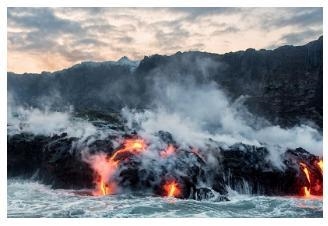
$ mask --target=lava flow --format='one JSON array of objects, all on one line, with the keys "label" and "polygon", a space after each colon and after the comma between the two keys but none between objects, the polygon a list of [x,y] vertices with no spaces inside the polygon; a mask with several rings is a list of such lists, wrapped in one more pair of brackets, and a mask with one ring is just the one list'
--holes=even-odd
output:
[{"label": "lava flow", "polygon": [[102,195],[107,195],[112,193],[112,192],[108,184],[104,182],[102,178],[100,178],[99,187],[98,185],[100,192],[97,194]]},{"label": "lava flow", "polygon": [[[312,195],[320,195],[322,188],[322,177],[321,180],[316,172],[315,174],[315,170],[313,175],[311,171],[309,170],[313,168],[314,167],[310,167],[310,168],[304,163],[300,163],[301,168],[303,172],[307,179],[308,184],[307,186],[303,186],[301,190],[301,194],[305,197],[309,197]],[[323,174],[323,161],[322,159],[320,160],[315,162],[314,168],[315,168],[321,172],[321,177]]]},{"label": "lava flow", "polygon": [[[143,152],[147,146],[144,140],[140,139],[128,139],[123,142],[123,147],[119,149],[108,159],[106,155],[102,154],[98,156],[93,157],[93,165],[92,163],[93,168],[101,178],[96,181],[96,191],[92,193],[95,195],[107,195],[115,193],[117,191],[117,187],[113,177],[116,171],[121,160],[125,159],[124,154],[137,154]],[[105,177],[107,180],[105,181]]]},{"label": "lava flow", "polygon": [[106,185],[102,179],[101,178],[100,187],[102,196],[103,195],[107,195],[108,194],[108,190]]},{"label": "lava flow", "polygon": [[166,158],[171,155],[175,153],[175,147],[171,144],[169,144],[167,148],[163,151],[160,152],[161,157]]},{"label": "lava flow", "polygon": [[311,196],[310,189],[305,186],[303,188],[303,193],[304,197],[308,198],[309,197]]},{"label": "lava flow", "polygon": [[301,168],[302,166],[302,171],[303,171],[306,177],[308,182],[310,185],[310,187],[304,186],[303,185],[302,190],[303,196],[308,198],[309,196],[310,198],[311,193],[310,189],[311,185],[311,183],[309,171],[306,165],[307,164],[301,163],[300,164]]},{"label": "lava flow", "polygon": [[311,184],[311,182],[308,168],[307,168],[306,164],[302,163],[299,164],[302,166],[304,174],[305,174],[307,179],[310,184]]},{"label": "lava flow", "polygon": [[179,197],[181,194],[181,190],[178,183],[174,181],[170,181],[170,182],[165,183],[163,188],[164,188],[166,198],[167,197]]},{"label": "lava flow", "polygon": [[120,160],[116,158],[121,154],[126,153],[130,153],[135,154],[143,152],[146,148],[147,146],[144,140],[140,139],[126,139],[123,144],[123,148],[122,148],[118,150],[110,157],[109,162],[113,162],[113,163],[117,164],[121,161]]}]

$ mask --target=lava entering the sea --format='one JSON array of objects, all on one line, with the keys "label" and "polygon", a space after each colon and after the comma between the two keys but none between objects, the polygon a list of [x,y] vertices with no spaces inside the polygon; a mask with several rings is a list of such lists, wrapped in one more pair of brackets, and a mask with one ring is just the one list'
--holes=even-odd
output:
[{"label": "lava entering the sea", "polygon": [[[90,162],[93,169],[97,176],[95,182],[96,186],[92,194],[98,196],[115,194],[119,192],[119,185],[124,186],[127,184],[134,183],[134,186],[150,186],[156,194],[166,197],[176,197],[174,198],[190,197],[190,192],[194,192],[193,187],[195,182],[191,180],[193,176],[182,178],[181,179],[175,170],[174,160],[178,161],[180,157],[179,154],[181,150],[176,146],[172,144],[167,144],[166,148],[158,153],[162,159],[170,158],[170,161],[159,161],[158,164],[163,164],[162,167],[165,168],[167,164],[171,164],[167,169],[162,172],[164,174],[158,174],[156,179],[151,173],[145,176],[144,172],[132,167],[138,166],[138,161],[144,159],[134,158],[147,150],[148,144],[141,138],[130,138],[123,141],[122,145],[115,150],[111,155],[102,152],[92,156]],[[316,157],[306,160],[296,160],[299,165],[299,172],[296,176],[295,181],[289,185],[295,185],[295,190],[293,186],[293,194],[297,193],[306,198],[313,196],[321,196],[323,189],[323,160]],[[201,152],[195,148],[191,148],[191,152],[197,156],[197,164],[201,164],[206,161]],[[156,164],[156,159],[152,159],[151,164]],[[197,175],[199,175],[198,166],[195,167]],[[136,178],[138,177],[142,179],[139,182]],[[175,156],[171,160],[170,156]],[[165,178],[164,181],[158,179]],[[151,155],[157,157],[159,155]],[[160,184],[155,184],[160,181]],[[142,156],[146,158],[147,156]]]},{"label": "lava entering the sea", "polygon": [[[309,166],[304,163],[300,163],[300,167],[305,176],[307,180],[307,185],[302,187],[301,190],[301,195],[307,198],[311,196],[312,195],[322,195],[322,190],[323,182],[322,184],[323,168],[323,159],[316,161],[315,160],[313,166]],[[321,172],[319,173],[315,173],[319,171]],[[314,173],[313,171],[314,168]]]},{"label": "lava entering the sea", "polygon": [[118,167],[120,162],[125,159],[127,153],[133,155],[141,153],[146,150],[147,146],[145,141],[142,139],[126,139],[123,143],[122,147],[115,151],[115,152],[111,157],[107,158],[107,156],[104,158],[97,158],[100,160],[95,161],[94,168],[98,175],[99,175],[100,179],[96,180],[96,191],[93,192],[94,195],[108,195],[116,193],[117,187],[113,177]]},{"label": "lava entering the sea", "polygon": [[309,197],[311,196],[310,189],[308,187],[304,186],[303,189],[303,193],[304,197],[308,198]]},{"label": "lava entering the sea", "polygon": [[167,197],[179,197],[181,194],[181,189],[179,185],[176,181],[167,181],[164,185],[163,189],[164,189],[165,194],[163,194]]}]

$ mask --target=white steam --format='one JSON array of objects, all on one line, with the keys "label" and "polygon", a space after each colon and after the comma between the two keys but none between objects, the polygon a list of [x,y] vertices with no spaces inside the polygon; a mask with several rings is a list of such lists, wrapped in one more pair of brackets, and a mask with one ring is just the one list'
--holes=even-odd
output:
[{"label": "white steam", "polygon": [[297,126],[289,129],[284,129],[278,126],[272,126],[262,119],[254,118],[242,105],[242,101],[238,100],[232,103],[214,82],[207,82],[197,83],[195,79],[191,77],[181,80],[171,81],[166,80],[162,77],[154,80],[153,100],[155,108],[137,112],[124,107],[122,111],[123,116],[127,119],[128,125],[131,128],[137,129],[142,136],[150,136],[161,130],[170,132],[179,144],[187,146],[204,147],[210,138],[216,141],[229,145],[240,142],[251,145],[262,146],[266,146],[271,152],[271,160],[279,165],[279,154],[289,148],[295,149],[301,147],[316,155],[322,155],[322,135],[316,130],[306,125]]},{"label": "white steam", "polygon": [[100,131],[91,123],[81,119],[76,118],[72,116],[72,111],[62,112],[51,111],[48,109],[43,110],[35,108],[28,108],[8,106],[7,121],[8,119],[8,134],[12,135],[22,133],[31,133],[36,135],[40,135],[51,136],[57,134],[67,133],[68,136],[80,138],[82,141],[90,136],[95,135],[102,137],[105,135]]},{"label": "white steam", "polygon": [[[242,102],[246,97],[242,97],[233,102],[228,98],[216,82],[212,81],[209,71],[218,71],[218,64],[207,60],[194,62],[199,69],[199,75],[173,74],[164,74],[160,71],[156,71],[152,79],[148,81],[150,86],[147,91],[153,96],[152,108],[137,112],[126,108],[121,111],[126,120],[129,128],[137,130],[141,136],[150,139],[154,139],[153,135],[161,130],[170,132],[178,143],[183,146],[205,147],[209,138],[228,145],[240,142],[247,144],[259,146],[266,146],[271,152],[272,158],[276,159],[280,152],[287,149],[301,147],[316,155],[322,155],[322,135],[317,130],[306,125],[297,126],[289,129],[284,129],[278,126],[272,126],[262,119],[253,116],[243,107]],[[8,133],[12,134],[24,132],[45,135],[59,134],[65,132],[69,135],[83,139],[92,135],[106,136],[91,123],[85,120],[79,119],[72,116],[72,110],[65,112],[58,112],[50,111],[48,107],[43,110],[32,108],[23,108],[14,105],[10,93],[8,93]]]}]

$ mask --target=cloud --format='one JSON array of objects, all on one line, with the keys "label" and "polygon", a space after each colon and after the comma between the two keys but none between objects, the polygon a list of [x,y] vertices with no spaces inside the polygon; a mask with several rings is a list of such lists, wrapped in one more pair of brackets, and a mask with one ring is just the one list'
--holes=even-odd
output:
[{"label": "cloud", "polygon": [[8,16],[9,25],[12,26],[28,28],[32,28],[36,29],[45,34],[50,33],[53,35],[56,35],[66,33],[81,33],[82,29],[80,24],[76,22],[59,18],[54,15],[54,9],[50,8],[24,8],[24,11],[20,8],[9,8],[7,16]]},{"label": "cloud", "polygon": [[128,44],[133,42],[135,40],[131,37],[127,36],[123,37],[118,38],[118,39],[120,42]]},{"label": "cloud", "polygon": [[[76,63],[87,60],[111,60],[118,59],[125,55],[133,59],[142,59],[145,55],[162,54],[173,54],[179,51],[197,50],[216,53],[221,53],[242,50],[249,48],[259,49],[284,44],[303,44],[312,39],[317,39],[322,33],[322,19],[323,15],[322,8],[236,8],[181,7],[177,8],[8,8],[7,12],[8,22],[8,70],[17,72],[37,72],[58,70]],[[50,58],[54,58],[63,65],[58,68],[59,64],[51,62]],[[26,65],[35,65],[33,71]],[[20,64],[22,60],[26,64]]]},{"label": "cloud", "polygon": [[[170,48],[170,44],[171,46],[173,42],[174,43],[181,45],[185,45],[185,40],[191,36],[191,34],[188,30],[183,28],[181,24],[175,21],[167,23],[165,23],[165,25],[160,26],[156,26],[156,42],[157,42],[159,46],[161,46],[165,48]],[[168,30],[169,31],[164,31],[164,29],[161,29],[165,26]]]},{"label": "cloud", "polygon": [[179,7],[177,8],[170,8],[169,10],[186,13],[189,20],[193,20],[198,18],[201,17],[222,14],[232,14],[236,13],[241,12],[243,8],[225,7],[216,8],[212,7],[199,7],[201,8],[193,7]]},{"label": "cloud", "polygon": [[[88,30],[83,28],[79,22],[61,18],[55,15],[55,9],[49,8],[8,8],[8,24],[9,28],[23,29],[21,32],[8,32],[8,43],[9,51],[31,52],[31,54],[46,54],[50,52],[58,54],[71,64],[80,61],[88,59],[98,59],[97,55],[91,51],[86,51],[86,48],[97,46],[97,48],[107,45],[98,38],[88,34]],[[48,59],[46,64],[49,64]]]},{"label": "cloud", "polygon": [[291,43],[297,44],[301,43],[305,40],[311,40],[312,37],[319,37],[322,33],[322,31],[314,30],[310,29],[312,30],[307,30],[300,32],[292,33],[284,35],[280,40],[281,41],[286,44]]},{"label": "cloud", "polygon": [[316,37],[315,39],[319,38],[322,34],[322,30],[318,30],[309,29],[295,32],[288,33],[283,35],[276,41],[265,47],[268,49],[274,49],[279,47],[283,45],[290,45],[291,42],[294,45],[301,45],[305,42],[309,42],[315,40],[312,38]]},{"label": "cloud", "polygon": [[273,27],[294,26],[302,27],[307,26],[314,25],[318,25],[322,24],[323,18],[323,13],[322,8],[302,8],[304,9],[296,8],[289,8],[284,10],[286,12],[273,20],[267,20],[262,24],[271,28]]},{"label": "cloud", "polygon": [[236,27],[230,26],[231,27],[227,27],[221,30],[216,30],[211,34],[214,35],[218,35],[230,33],[236,33],[240,31],[240,29]]}]

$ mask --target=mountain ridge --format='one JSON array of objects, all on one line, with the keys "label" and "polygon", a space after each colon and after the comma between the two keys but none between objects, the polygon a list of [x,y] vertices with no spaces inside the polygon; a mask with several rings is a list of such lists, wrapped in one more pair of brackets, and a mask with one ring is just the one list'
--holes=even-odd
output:
[{"label": "mountain ridge", "polygon": [[321,35],[318,39],[301,46],[284,46],[271,50],[260,50],[248,49],[244,51],[233,52],[222,54],[214,54],[205,52],[191,51],[182,53],[178,52],[170,56],[156,54],[143,59],[131,70],[130,64],[110,64],[102,62],[91,67],[86,64],[78,64],[72,67],[51,73],[47,72],[39,74],[17,74],[8,72],[8,91],[12,100],[19,104],[34,106],[39,106],[42,99],[51,99],[52,104],[56,106],[63,104],[72,105],[77,109],[86,109],[112,111],[117,111],[125,106],[133,108],[147,108],[153,99],[152,92],[154,88],[154,80],[163,79],[173,81],[180,81],[187,77],[195,80],[196,84],[201,84],[205,82],[215,82],[227,95],[232,101],[242,96],[247,96],[245,103],[251,113],[267,118],[272,124],[289,127],[303,123],[311,123],[322,130],[323,70],[323,39]]},{"label": "mountain ridge", "polygon": [[192,50],[188,51],[178,51],[175,53],[170,55],[162,54],[155,54],[147,56],[144,56],[144,58],[140,60],[132,60],[128,57],[127,56],[123,56],[119,59],[117,61],[113,60],[97,61],[88,60],[86,61],[82,61],[66,68],[58,70],[52,71],[54,72],[47,71],[43,71],[40,73],[26,72],[22,73],[18,73],[10,71],[6,72],[8,73],[18,75],[32,75],[51,74],[55,74],[56,72],[60,72],[85,63],[94,63],[98,64],[109,63],[119,63],[122,59],[126,59],[131,62],[139,62],[139,63],[146,58],[146,59],[153,56],[173,56],[177,54],[196,53],[218,55],[223,55],[235,53],[240,53],[248,51],[274,51],[280,49],[291,47],[299,47],[308,45],[316,41],[320,41],[324,40],[322,35],[316,40],[314,40],[307,43],[303,45],[286,45],[280,46],[274,49],[264,49],[262,48],[257,50],[254,48],[248,48],[244,50],[232,51],[224,53],[218,53],[203,51],[196,51]]}]

